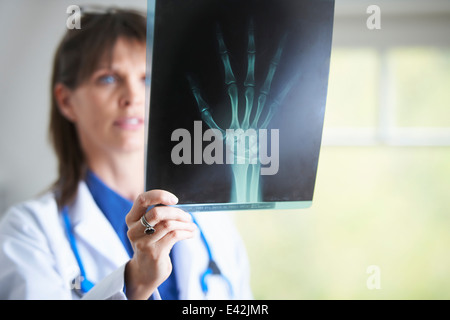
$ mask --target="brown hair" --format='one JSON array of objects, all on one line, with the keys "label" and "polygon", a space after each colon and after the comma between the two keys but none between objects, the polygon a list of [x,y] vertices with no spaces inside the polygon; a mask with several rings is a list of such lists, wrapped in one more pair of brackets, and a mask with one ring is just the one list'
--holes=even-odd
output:
[{"label": "brown hair", "polygon": [[74,124],[61,114],[53,92],[56,84],[61,83],[71,90],[75,89],[93,73],[101,60],[105,58],[111,59],[113,47],[118,39],[124,37],[130,40],[136,40],[142,43],[146,42],[146,19],[144,15],[136,10],[114,9],[107,10],[102,13],[84,13],[82,8],[81,29],[72,29],[67,31],[56,51],[53,63],[53,71],[51,81],[51,103],[49,135],[59,163],[57,180],[53,185],[58,206],[60,208],[71,203],[75,198],[79,181],[83,179],[85,174],[85,160]]}]

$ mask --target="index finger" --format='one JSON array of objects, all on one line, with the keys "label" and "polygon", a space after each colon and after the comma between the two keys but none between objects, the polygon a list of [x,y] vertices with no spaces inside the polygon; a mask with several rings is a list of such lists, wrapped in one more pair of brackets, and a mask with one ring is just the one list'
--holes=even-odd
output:
[{"label": "index finger", "polygon": [[174,205],[178,203],[178,198],[170,192],[163,190],[150,190],[139,195],[134,202],[132,207],[126,218],[127,223],[136,221],[140,219],[146,212],[150,206],[160,205]]}]

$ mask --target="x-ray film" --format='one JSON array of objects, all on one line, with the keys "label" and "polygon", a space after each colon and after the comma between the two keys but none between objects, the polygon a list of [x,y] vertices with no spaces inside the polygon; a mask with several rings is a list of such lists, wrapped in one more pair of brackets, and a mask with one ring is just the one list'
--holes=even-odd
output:
[{"label": "x-ray film", "polygon": [[147,44],[152,54],[147,156],[146,189],[167,189],[179,198],[179,206],[188,211],[202,211],[305,208],[312,204],[321,140],[327,91],[334,10],[334,0],[154,0],[148,3],[154,6],[154,19],[148,18],[149,24],[154,25],[153,39]]}]

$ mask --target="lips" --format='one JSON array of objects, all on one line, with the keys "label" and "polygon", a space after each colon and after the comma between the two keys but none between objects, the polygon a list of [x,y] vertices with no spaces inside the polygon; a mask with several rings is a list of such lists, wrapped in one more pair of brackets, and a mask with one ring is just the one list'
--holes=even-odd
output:
[{"label": "lips", "polygon": [[144,123],[144,122],[143,118],[137,117],[126,117],[118,119],[114,122],[114,125],[122,129],[127,130],[137,130],[141,129]]}]

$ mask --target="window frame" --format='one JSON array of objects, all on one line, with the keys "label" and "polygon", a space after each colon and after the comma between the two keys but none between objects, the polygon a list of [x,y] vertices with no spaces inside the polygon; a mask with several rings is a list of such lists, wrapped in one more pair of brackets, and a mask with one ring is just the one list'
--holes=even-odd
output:
[{"label": "window frame", "polygon": [[400,146],[450,146],[450,127],[422,127],[416,126],[406,127],[396,125],[395,120],[396,107],[395,103],[394,80],[389,64],[389,51],[397,48],[416,47],[429,47],[448,50],[450,46],[450,38],[447,34],[450,29],[450,1],[431,0],[426,2],[412,1],[379,1],[381,12],[381,30],[369,30],[366,25],[366,20],[369,16],[364,9],[371,4],[367,1],[357,2],[353,0],[346,1],[336,2],[336,8],[332,52],[341,48],[350,49],[370,48],[376,51],[379,57],[380,68],[378,82],[377,125],[373,128],[343,127],[328,127],[325,122],[322,141],[323,145],[338,146],[368,146],[377,145]]}]

